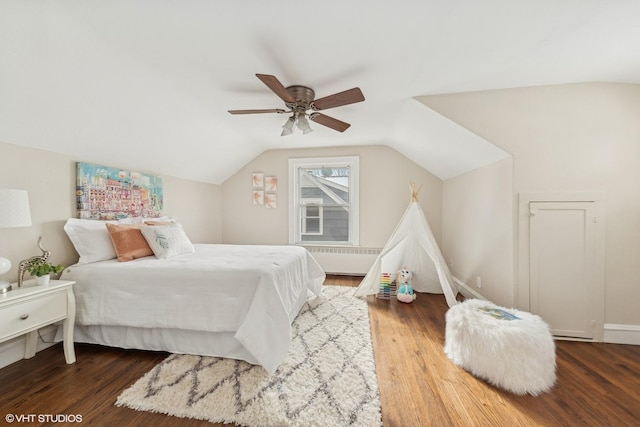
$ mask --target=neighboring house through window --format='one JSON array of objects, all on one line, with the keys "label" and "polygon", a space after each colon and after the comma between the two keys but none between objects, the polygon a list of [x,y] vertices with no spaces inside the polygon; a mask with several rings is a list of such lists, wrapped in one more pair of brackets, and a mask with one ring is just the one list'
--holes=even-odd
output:
[{"label": "neighboring house through window", "polygon": [[359,157],[307,158],[289,159],[290,217],[290,243],[305,245],[358,245],[358,193]]}]

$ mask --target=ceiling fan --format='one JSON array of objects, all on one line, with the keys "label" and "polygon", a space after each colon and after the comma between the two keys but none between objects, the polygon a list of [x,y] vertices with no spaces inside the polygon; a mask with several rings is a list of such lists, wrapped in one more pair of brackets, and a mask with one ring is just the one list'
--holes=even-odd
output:
[{"label": "ceiling fan", "polygon": [[[255,75],[273,92],[284,101],[287,109],[263,109],[241,110],[227,110],[233,115],[241,114],[275,113],[282,114],[292,113],[283,127],[282,136],[291,135],[295,124],[305,134],[312,131],[306,118],[340,132],[343,132],[350,127],[350,124],[318,112],[319,111],[355,103],[364,101],[365,99],[360,89],[357,87],[315,100],[315,92],[309,87],[298,85],[286,87],[273,75],[257,74]],[[312,110],[311,114],[306,112]]]}]

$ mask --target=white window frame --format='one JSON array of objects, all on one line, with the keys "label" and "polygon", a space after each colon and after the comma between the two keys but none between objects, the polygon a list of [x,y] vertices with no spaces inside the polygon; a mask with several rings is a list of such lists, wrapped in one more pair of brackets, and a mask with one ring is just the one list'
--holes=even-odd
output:
[{"label": "white window frame", "polygon": [[[298,158],[289,158],[289,243],[292,244],[308,246],[359,246],[359,156],[343,156],[338,157]],[[349,236],[348,241],[344,242],[322,241],[310,242],[301,240],[301,220],[298,207],[301,201],[299,198],[300,191],[298,191],[299,181],[297,170],[302,167],[304,168],[341,167],[350,167],[349,186]]]}]

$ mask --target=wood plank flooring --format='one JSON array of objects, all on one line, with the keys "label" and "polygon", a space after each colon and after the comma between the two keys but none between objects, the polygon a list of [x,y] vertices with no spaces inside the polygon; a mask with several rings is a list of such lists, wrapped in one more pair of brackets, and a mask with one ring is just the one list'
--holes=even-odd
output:
[{"label": "wood plank flooring", "polygon": [[[384,426],[636,426],[640,425],[640,346],[560,341],[556,343],[558,381],[551,392],[538,396],[518,396],[499,390],[472,376],[449,361],[443,352],[446,304],[443,295],[420,294],[413,304],[368,298],[377,372],[380,386]],[[77,362],[71,366],[65,364],[61,345],[57,345],[38,353],[34,358],[17,362],[0,370],[0,425],[7,425],[4,415],[57,414],[82,416],[82,425],[137,426],[224,426],[201,421],[185,419],[115,407],[114,403],[118,394],[166,357],[166,353],[115,349],[76,343]],[[329,276],[325,284],[357,286],[361,278]],[[13,425],[41,425],[36,420]]]}]

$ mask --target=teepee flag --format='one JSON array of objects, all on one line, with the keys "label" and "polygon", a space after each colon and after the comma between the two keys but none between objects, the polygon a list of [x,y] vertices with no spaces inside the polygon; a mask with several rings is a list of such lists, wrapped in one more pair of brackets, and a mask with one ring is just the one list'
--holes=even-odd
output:
[{"label": "teepee flag", "polygon": [[411,183],[411,201],[402,218],[369,271],[355,292],[355,296],[364,296],[378,293],[380,289],[379,279],[382,272],[394,272],[404,267],[413,273],[412,282],[413,290],[417,292],[444,294],[449,308],[457,303],[456,297],[457,291],[453,279],[417,199],[417,194],[420,190]]}]

